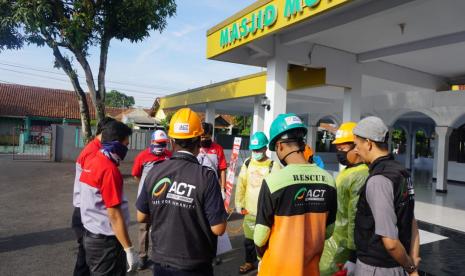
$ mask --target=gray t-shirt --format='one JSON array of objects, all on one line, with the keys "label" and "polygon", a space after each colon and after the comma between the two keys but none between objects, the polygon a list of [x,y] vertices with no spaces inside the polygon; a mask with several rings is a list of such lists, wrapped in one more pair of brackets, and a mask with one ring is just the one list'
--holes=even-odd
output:
[{"label": "gray t-shirt", "polygon": [[367,183],[366,193],[366,197],[374,217],[375,223],[375,234],[392,239],[398,239],[397,217],[396,216],[394,206],[394,194],[392,181],[381,175],[377,175],[370,178]]}]

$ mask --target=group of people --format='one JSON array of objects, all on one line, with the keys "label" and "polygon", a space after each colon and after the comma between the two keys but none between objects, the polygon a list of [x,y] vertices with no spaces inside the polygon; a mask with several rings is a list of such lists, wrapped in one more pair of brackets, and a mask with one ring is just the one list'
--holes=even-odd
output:
[{"label": "group of people", "polygon": [[[357,123],[347,122],[341,125],[334,141],[339,162],[343,168],[334,180],[306,144],[307,128],[295,113],[279,114],[270,126],[268,138],[262,131],[251,135],[249,146],[252,155],[243,162],[236,184],[235,199],[235,211],[243,215],[245,262],[238,270],[242,275],[258,268],[258,275],[387,275],[418,275],[419,255],[419,238],[417,225],[414,215],[414,190],[408,171],[393,159],[388,150],[388,129],[378,117],[368,117]],[[213,125],[202,122],[197,114],[189,108],[182,108],[172,116],[167,134],[159,129],[152,134],[151,146],[136,157],[132,172],[139,184],[136,206],[139,225],[139,253],[134,249],[128,234],[129,213],[127,200],[123,191],[123,179],[117,165],[125,158],[131,129],[122,123],[107,118],[99,123],[96,137],[83,150],[77,160],[73,202],[74,206],[73,225],[79,242],[79,251],[74,275],[120,275],[148,267],[148,241],[152,242],[153,275],[213,275],[213,262],[216,257],[218,237],[225,233],[228,215],[223,201],[227,166],[222,147],[212,141]],[[269,151],[274,152],[279,163],[266,156]]]}]

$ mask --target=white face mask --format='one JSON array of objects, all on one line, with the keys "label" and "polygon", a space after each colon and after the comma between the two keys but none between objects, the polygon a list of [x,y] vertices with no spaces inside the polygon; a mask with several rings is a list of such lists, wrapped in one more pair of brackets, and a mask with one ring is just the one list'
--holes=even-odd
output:
[{"label": "white face mask", "polygon": [[256,160],[257,161],[259,161],[263,159],[264,155],[264,153],[262,152],[252,152],[252,158]]}]

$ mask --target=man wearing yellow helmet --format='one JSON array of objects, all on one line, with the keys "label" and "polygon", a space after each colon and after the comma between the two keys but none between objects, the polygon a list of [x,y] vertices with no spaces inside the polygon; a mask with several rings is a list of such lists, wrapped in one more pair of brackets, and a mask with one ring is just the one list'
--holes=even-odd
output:
[{"label": "man wearing yellow helmet", "polygon": [[138,222],[147,222],[151,224],[152,254],[152,259],[155,264],[153,271],[154,275],[213,275],[212,261],[216,254],[217,246],[217,237],[225,232],[227,214],[225,210],[216,173],[211,169],[200,164],[196,157],[200,148],[200,137],[203,133],[200,119],[197,114],[187,107],[176,112],[170,121],[169,134],[174,151],[171,158],[155,165],[146,178],[143,187],[136,204]]},{"label": "man wearing yellow helmet", "polygon": [[356,207],[359,196],[358,194],[360,189],[364,184],[368,176],[368,167],[362,161],[362,160],[354,150],[355,147],[353,130],[357,124],[353,122],[348,122],[341,125],[336,134],[336,138],[333,142],[337,150],[337,155],[339,163],[345,167],[339,174],[336,179],[338,208],[336,216],[336,222],[333,236],[325,242],[325,246],[320,265],[321,276],[331,275],[338,270],[337,264],[344,264],[344,267],[347,271],[349,276],[354,275],[355,265],[356,260],[355,253],[354,235]]}]

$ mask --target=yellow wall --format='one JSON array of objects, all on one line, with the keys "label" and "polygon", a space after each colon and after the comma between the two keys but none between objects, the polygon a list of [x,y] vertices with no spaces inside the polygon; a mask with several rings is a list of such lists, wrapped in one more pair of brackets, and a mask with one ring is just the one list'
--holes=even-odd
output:
[{"label": "yellow wall", "polygon": [[[260,38],[304,20],[349,2],[353,0],[321,0],[315,1],[307,0],[260,0],[250,6],[242,11],[236,14],[210,29],[207,33],[207,58],[211,58],[254,40]],[[250,33],[246,36],[242,37],[230,44],[222,47],[220,43],[221,39],[221,32],[226,28],[232,30],[234,24],[239,24],[236,26],[241,26],[241,22],[245,18],[249,19],[247,25],[250,29],[252,15],[254,14],[258,16],[258,12],[262,11],[271,4],[275,6],[277,16],[275,21],[270,25],[262,29],[258,29],[255,33]],[[302,10],[288,17],[285,16],[286,7],[289,7],[290,3],[294,3],[294,1],[301,2]],[[310,2],[315,4],[311,7],[305,5]],[[239,31],[243,29],[240,27]]]},{"label": "yellow wall", "polygon": [[[266,72],[255,74],[199,88],[160,98],[160,109],[166,109],[211,102],[229,100],[239,98],[261,95],[265,94],[266,90]],[[307,87],[318,86],[325,85],[325,69],[313,69],[309,68],[305,70],[301,67],[293,66],[289,68],[287,90],[290,91]]]}]

